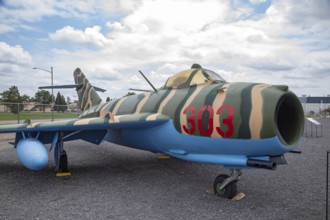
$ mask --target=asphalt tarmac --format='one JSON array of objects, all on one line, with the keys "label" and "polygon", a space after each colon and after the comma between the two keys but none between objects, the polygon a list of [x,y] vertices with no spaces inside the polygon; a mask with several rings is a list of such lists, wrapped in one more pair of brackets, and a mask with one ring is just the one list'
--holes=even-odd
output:
[{"label": "asphalt tarmac", "polygon": [[279,166],[276,171],[260,170],[244,170],[241,179],[238,184],[238,192],[243,192],[247,197],[235,202],[215,196],[207,191],[211,188],[215,177],[219,174],[229,172],[220,166],[188,162],[175,159],[159,159],[157,154],[132,149],[105,142],[98,146],[80,141],[76,141],[65,144],[72,176],[68,177],[55,177],[54,172],[54,163],[51,152],[48,169],[36,172],[28,170],[19,163],[13,147],[6,142],[0,142],[0,219],[105,219],[109,220],[126,219],[258,219],[325,219],[326,181],[326,151],[330,149],[330,119],[322,119],[323,129],[323,137],[303,137],[300,146],[297,150],[301,150],[303,154],[285,154],[289,165]]}]

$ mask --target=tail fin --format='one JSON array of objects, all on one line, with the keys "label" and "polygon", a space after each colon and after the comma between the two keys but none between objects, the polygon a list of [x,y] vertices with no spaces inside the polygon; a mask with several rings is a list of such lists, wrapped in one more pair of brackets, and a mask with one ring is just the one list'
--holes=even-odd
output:
[{"label": "tail fin", "polygon": [[84,111],[96,105],[100,104],[103,101],[97,93],[95,89],[90,83],[83,73],[78,67],[74,72],[74,76],[75,84],[78,85],[82,85],[76,89],[78,96],[80,108],[83,112]]}]

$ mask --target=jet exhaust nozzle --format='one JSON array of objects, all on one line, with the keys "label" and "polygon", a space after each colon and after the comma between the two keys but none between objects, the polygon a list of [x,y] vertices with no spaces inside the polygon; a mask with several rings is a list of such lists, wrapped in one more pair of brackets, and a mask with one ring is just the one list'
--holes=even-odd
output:
[{"label": "jet exhaust nozzle", "polygon": [[46,167],[48,163],[48,152],[44,145],[38,140],[33,138],[27,138],[19,141],[16,147],[16,153],[21,163],[27,168],[31,170],[40,170]]},{"label": "jet exhaust nozzle", "polygon": [[273,170],[275,170],[277,165],[276,164],[276,163],[272,161],[268,161],[252,159],[248,159],[247,162],[247,166],[258,168],[268,169]]}]

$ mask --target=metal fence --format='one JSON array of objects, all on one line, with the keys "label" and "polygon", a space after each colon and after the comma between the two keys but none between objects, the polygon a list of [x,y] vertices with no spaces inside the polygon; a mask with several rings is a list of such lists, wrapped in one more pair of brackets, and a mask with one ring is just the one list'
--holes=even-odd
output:
[{"label": "metal fence", "polygon": [[0,124],[5,124],[22,123],[24,120],[29,119],[35,121],[45,121],[49,120],[49,121],[62,119],[69,118],[77,118],[81,113],[77,103],[74,103],[66,105],[38,104],[40,103],[16,103],[0,102]]}]

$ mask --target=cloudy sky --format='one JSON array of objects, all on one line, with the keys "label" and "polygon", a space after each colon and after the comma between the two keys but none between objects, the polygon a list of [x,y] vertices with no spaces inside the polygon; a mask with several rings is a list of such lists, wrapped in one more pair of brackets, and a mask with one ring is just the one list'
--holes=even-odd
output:
[{"label": "cloudy sky", "polygon": [[[120,97],[126,94],[129,87],[151,89],[139,74],[137,70],[142,70],[158,88],[162,86],[170,75],[189,68],[194,63],[199,63],[204,67],[215,71],[231,82],[248,81],[287,85],[298,95],[324,96],[330,94],[330,0],[324,0],[247,0],[243,1],[197,0],[92,0],[66,1],[43,0],[0,0],[0,92],[7,89],[12,85],[17,85],[21,94],[34,95],[40,85],[50,85],[50,74],[40,70],[32,70],[35,66],[46,69],[54,68],[54,85],[73,84],[72,73],[76,67],[80,67],[94,85],[108,90],[101,97]],[[73,90],[64,90],[60,93],[76,99]]]}]

